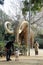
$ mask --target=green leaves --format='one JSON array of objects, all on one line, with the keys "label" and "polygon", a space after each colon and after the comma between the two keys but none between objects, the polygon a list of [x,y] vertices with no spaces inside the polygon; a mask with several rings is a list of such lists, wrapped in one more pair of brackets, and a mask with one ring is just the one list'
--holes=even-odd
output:
[{"label": "green leaves", "polygon": [[40,11],[41,9],[41,5],[36,3],[35,2],[34,6],[31,7],[31,11],[36,12],[36,11]]},{"label": "green leaves", "polygon": [[31,4],[37,3],[41,3],[41,0],[31,0]]},{"label": "green leaves", "polygon": [[[36,12],[36,11],[40,11],[43,6],[42,3],[43,3],[42,0],[31,0],[31,4],[30,8],[31,6],[31,11]],[[25,13],[25,16],[27,11],[28,13],[29,9],[29,4],[28,0],[25,0],[24,2],[23,0],[24,8],[22,8],[22,12],[24,16]]]},{"label": "green leaves", "polygon": [[26,7],[22,9],[22,14],[24,15],[27,14],[25,13],[29,11],[29,10],[28,6],[26,9]]},{"label": "green leaves", "polygon": [[42,4],[41,0],[33,0],[35,1],[32,0],[30,1],[34,1],[30,3],[35,5],[31,7],[31,9],[33,12],[36,11],[40,11],[42,7],[42,5],[40,4]]}]

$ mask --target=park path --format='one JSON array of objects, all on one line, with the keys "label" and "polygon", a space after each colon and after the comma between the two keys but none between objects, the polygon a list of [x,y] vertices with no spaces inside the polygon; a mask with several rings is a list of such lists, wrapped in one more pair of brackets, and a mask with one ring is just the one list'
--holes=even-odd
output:
[{"label": "park path", "polygon": [[1,58],[0,56],[0,65],[43,65],[43,49],[39,49],[39,54],[35,56],[34,49],[30,49],[30,56],[19,56],[19,60],[17,61],[15,61],[15,57],[13,56],[11,56],[12,61],[8,61],[10,62],[6,61],[6,58],[4,57]]}]

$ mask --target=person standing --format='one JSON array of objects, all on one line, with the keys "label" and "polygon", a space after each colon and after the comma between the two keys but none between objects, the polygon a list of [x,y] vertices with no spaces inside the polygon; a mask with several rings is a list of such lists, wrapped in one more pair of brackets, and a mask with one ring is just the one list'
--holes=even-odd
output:
[{"label": "person standing", "polygon": [[38,54],[39,45],[37,41],[36,40],[34,45],[35,51],[35,55],[39,55]]},{"label": "person standing", "polygon": [[19,59],[19,50],[20,49],[16,48],[15,55],[15,61],[18,61]]},{"label": "person standing", "polygon": [[10,59],[11,53],[11,47],[14,52],[14,43],[13,45],[14,41],[15,40],[12,41],[8,41],[5,46],[6,54],[6,60],[8,61],[12,59]]}]

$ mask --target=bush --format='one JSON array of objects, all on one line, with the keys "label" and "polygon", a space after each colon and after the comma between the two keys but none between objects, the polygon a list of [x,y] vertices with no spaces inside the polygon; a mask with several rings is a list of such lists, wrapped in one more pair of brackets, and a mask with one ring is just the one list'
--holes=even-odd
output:
[{"label": "bush", "polygon": [[26,45],[21,45],[20,48],[20,52],[24,55],[26,55],[26,51],[27,51]]}]

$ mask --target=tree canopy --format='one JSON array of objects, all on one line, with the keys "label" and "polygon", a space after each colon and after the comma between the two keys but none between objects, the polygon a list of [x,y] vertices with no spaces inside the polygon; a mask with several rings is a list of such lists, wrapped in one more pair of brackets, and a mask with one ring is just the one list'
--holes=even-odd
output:
[{"label": "tree canopy", "polygon": [[0,0],[0,4],[3,5],[4,4],[4,0]]},{"label": "tree canopy", "polygon": [[27,1],[29,0],[24,0],[23,3],[24,7],[22,9],[22,14],[25,15],[27,11],[28,13],[29,9],[30,7],[31,9],[31,11],[35,13],[36,11],[40,11],[43,6],[43,0],[30,0],[30,2]]}]

